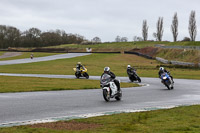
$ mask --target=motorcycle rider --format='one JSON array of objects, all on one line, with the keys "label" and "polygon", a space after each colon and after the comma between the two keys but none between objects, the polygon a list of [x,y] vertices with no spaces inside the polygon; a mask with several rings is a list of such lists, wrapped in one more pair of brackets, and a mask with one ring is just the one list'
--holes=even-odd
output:
[{"label": "motorcycle rider", "polygon": [[128,75],[132,75],[133,71],[137,71],[136,70],[135,68],[130,66],[131,65],[127,65],[127,73]]},{"label": "motorcycle rider", "polygon": [[106,74],[110,75],[117,87],[118,92],[120,92],[120,84],[118,80],[114,78],[116,78],[116,77],[114,73],[110,71],[110,68],[109,67],[105,67],[104,69],[104,73],[100,76],[102,77],[105,73]]},{"label": "motorcycle rider", "polygon": [[80,74],[81,70],[80,71],[81,67],[84,71],[85,67],[80,63],[82,62],[78,62],[76,66],[77,73],[78,71]]},{"label": "motorcycle rider", "polygon": [[163,68],[165,67],[160,67],[159,69],[158,76],[159,74],[159,78],[161,78],[161,76],[163,73],[167,73],[171,78],[173,83],[174,83],[173,77],[169,74],[171,73],[165,69]]}]

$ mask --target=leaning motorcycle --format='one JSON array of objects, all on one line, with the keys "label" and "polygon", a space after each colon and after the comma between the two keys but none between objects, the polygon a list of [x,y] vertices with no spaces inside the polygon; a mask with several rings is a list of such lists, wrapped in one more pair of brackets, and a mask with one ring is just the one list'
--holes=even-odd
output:
[{"label": "leaning motorcycle", "polygon": [[106,74],[105,74],[101,77],[100,81],[103,92],[103,96],[104,100],[108,102],[109,100],[110,102],[110,98],[114,98],[119,101],[120,99],[121,101],[122,93],[121,89],[119,93],[117,90],[117,87],[110,75]]},{"label": "leaning motorcycle", "polygon": [[82,68],[79,70],[75,68],[72,69],[75,71],[75,75],[77,78],[84,77],[87,79],[89,79],[89,74],[87,72],[87,68],[83,67],[85,68]]},{"label": "leaning motorcycle", "polygon": [[132,70],[132,73],[127,75],[129,76],[129,78],[131,82],[136,81],[138,81],[140,84],[141,80],[141,79],[136,72],[136,70]]},{"label": "leaning motorcycle", "polygon": [[166,73],[161,74],[161,81],[168,89],[169,90],[174,89],[174,84],[169,74],[165,72]]}]

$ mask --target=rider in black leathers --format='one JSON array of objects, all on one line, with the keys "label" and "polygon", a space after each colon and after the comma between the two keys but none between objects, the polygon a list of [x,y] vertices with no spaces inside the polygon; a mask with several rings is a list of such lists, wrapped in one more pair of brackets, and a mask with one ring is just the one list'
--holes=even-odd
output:
[{"label": "rider in black leathers", "polygon": [[127,73],[128,75],[132,75],[133,71],[135,71],[137,70],[129,65],[127,65]]},{"label": "rider in black leathers", "polygon": [[104,69],[104,73],[100,76],[102,77],[105,73],[106,74],[110,75],[117,87],[119,93],[120,89],[120,84],[118,80],[114,78],[116,78],[116,77],[114,73],[110,71],[110,68],[109,67],[105,67]]}]

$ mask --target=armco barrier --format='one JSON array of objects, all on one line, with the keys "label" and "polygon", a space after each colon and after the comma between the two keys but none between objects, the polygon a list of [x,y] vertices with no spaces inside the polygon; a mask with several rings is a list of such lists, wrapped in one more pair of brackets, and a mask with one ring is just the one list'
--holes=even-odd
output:
[{"label": "armco barrier", "polygon": [[170,64],[182,66],[190,66],[195,67],[196,66],[200,67],[200,63],[197,64],[188,62],[174,61],[173,60],[171,61],[158,57],[156,57],[156,60],[161,62],[165,64]]},{"label": "armco barrier", "polygon": [[167,60],[159,57],[156,57],[156,60],[161,62],[165,64],[170,64],[170,61]]},{"label": "armco barrier", "polygon": [[154,46],[157,47],[169,49],[189,49],[200,50],[200,46],[165,46],[157,44],[157,45]]},{"label": "armco barrier", "polygon": [[193,66],[194,68],[195,64],[195,63],[186,62],[176,61],[171,61],[170,60],[171,64],[175,65],[188,66]]}]

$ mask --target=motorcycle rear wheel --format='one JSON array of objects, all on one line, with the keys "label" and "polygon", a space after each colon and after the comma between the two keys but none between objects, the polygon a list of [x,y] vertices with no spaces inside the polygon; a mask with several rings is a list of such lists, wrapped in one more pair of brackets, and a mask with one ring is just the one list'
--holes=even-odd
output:
[{"label": "motorcycle rear wheel", "polygon": [[121,91],[118,95],[119,96],[117,96],[114,98],[118,101],[120,101],[122,97],[122,93]]},{"label": "motorcycle rear wheel", "polygon": [[76,72],[75,74],[76,78],[79,78],[79,76]]}]

